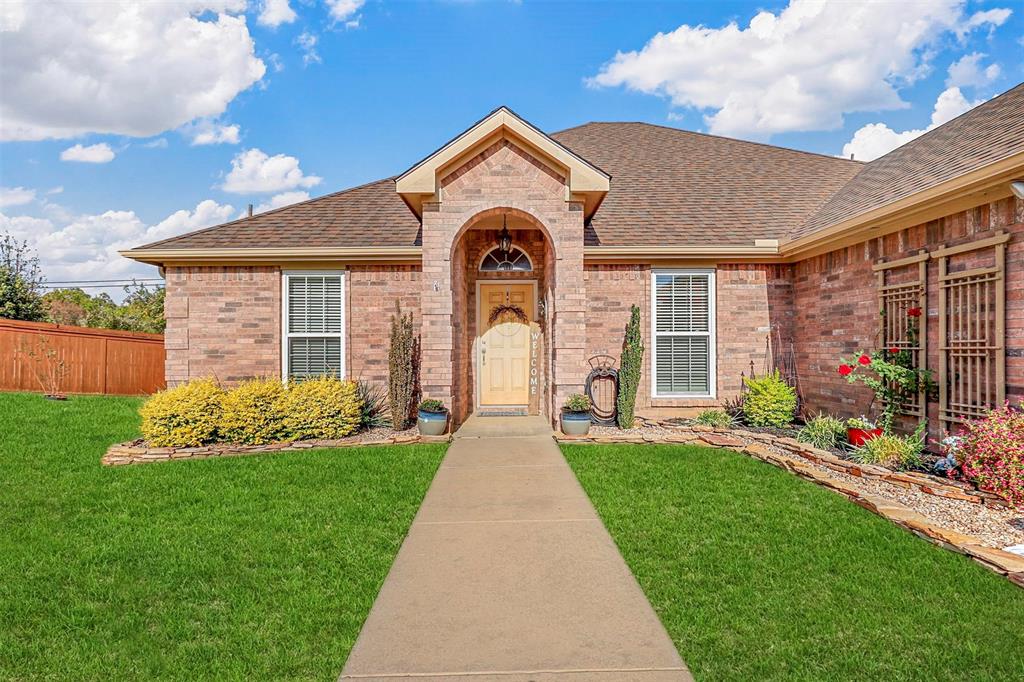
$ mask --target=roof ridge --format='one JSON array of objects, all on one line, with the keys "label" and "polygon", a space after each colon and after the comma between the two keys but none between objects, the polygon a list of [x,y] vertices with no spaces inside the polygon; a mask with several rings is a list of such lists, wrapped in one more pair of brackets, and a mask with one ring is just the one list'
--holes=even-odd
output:
[{"label": "roof ridge", "polygon": [[394,181],[396,175],[371,181],[358,185],[304,200],[233,220],[180,234],[137,247],[132,250],[141,250],[156,247],[171,241],[204,233],[212,230],[242,222],[258,217],[266,216],[299,206],[334,197],[388,181]]},{"label": "roof ridge", "polygon": [[643,121],[591,121],[550,135],[554,135],[592,125],[642,125],[674,132],[728,141],[802,154],[844,162],[848,164],[867,165],[862,161],[852,160],[837,156],[777,145],[714,134]]}]

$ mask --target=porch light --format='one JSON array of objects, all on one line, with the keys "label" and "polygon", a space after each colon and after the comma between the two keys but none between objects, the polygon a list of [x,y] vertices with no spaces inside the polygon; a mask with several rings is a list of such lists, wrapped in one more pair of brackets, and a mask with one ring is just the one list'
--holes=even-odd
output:
[{"label": "porch light", "polygon": [[1015,180],[1010,183],[1010,188],[1012,193],[1018,198],[1024,200],[1024,179],[1019,180]]},{"label": "porch light", "polygon": [[506,222],[507,218],[503,215],[503,228],[499,235],[498,244],[500,250],[506,254],[511,250],[512,242],[511,236],[508,230]]}]

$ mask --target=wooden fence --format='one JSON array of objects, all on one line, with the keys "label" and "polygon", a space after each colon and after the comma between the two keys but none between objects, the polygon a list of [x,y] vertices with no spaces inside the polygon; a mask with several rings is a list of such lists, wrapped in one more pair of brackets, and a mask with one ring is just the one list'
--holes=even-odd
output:
[{"label": "wooden fence", "polygon": [[15,391],[41,391],[36,375],[37,362],[24,351],[52,349],[56,358],[63,361],[67,372],[61,384],[61,393],[129,395],[150,394],[165,387],[164,370],[165,351],[162,335],[129,332],[0,319],[0,390]]}]

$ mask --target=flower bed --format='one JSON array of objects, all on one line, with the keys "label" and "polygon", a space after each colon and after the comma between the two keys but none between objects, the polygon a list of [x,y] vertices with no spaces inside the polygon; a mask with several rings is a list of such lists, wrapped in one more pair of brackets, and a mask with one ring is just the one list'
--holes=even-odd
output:
[{"label": "flower bed", "polygon": [[[647,422],[646,426],[623,431],[598,427],[585,437],[554,436],[561,442],[584,443],[655,443],[700,445],[729,449],[749,455],[836,491],[858,504],[939,545],[966,555],[1024,587],[1024,557],[1000,549],[992,545],[1021,538],[1007,523],[1013,515],[1002,498],[991,493],[975,490],[966,484],[916,472],[896,472],[877,466],[855,463],[791,438],[741,429],[724,429],[705,426],[674,426],[667,422]],[[965,531],[978,531],[966,525],[986,516],[991,524],[1004,524],[1009,529],[1003,534],[985,533],[984,540]],[[940,513],[928,508],[929,499],[945,508]]]},{"label": "flower bed", "polygon": [[434,437],[420,436],[415,429],[396,431],[384,428],[365,431],[342,439],[326,440],[285,441],[259,445],[248,445],[233,443],[223,443],[194,447],[151,447],[140,439],[111,446],[100,460],[103,465],[112,466],[187,459],[202,459],[224,456],[232,456],[323,448],[336,448],[419,443],[424,442],[449,442],[449,436]]}]

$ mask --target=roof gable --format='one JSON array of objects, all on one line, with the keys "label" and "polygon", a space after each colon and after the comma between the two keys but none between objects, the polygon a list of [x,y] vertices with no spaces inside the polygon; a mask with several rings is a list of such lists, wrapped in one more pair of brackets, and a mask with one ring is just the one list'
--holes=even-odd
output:
[{"label": "roof gable", "polygon": [[423,199],[437,194],[441,178],[461,162],[499,139],[507,139],[522,148],[566,177],[569,195],[579,195],[584,200],[588,214],[597,208],[603,195],[609,190],[610,176],[598,167],[539,130],[503,105],[399,176],[395,188],[417,215],[421,215]]}]

